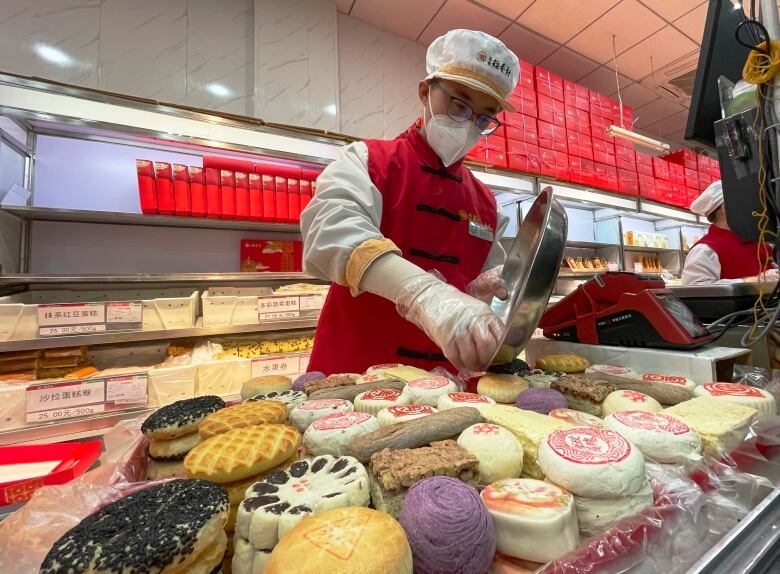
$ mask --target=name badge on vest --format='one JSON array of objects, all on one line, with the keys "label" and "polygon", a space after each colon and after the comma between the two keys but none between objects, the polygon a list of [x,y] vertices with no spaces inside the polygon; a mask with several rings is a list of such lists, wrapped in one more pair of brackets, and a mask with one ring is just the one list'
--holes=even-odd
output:
[{"label": "name badge on vest", "polygon": [[469,224],[469,234],[480,239],[493,242],[494,237],[494,233],[490,226],[478,223],[470,219]]}]

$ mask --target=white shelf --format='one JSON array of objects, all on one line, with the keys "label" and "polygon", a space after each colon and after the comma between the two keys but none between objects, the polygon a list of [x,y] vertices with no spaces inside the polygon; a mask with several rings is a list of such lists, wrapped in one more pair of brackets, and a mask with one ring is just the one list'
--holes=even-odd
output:
[{"label": "white shelf", "polygon": [[256,272],[238,272],[236,273],[146,273],[124,274],[81,274],[77,275],[39,274],[0,274],[0,286],[25,285],[93,285],[107,284],[113,287],[117,285],[184,284],[201,284],[204,288],[212,285],[223,284],[280,285],[290,283],[309,283],[326,284],[322,281],[304,273]]},{"label": "white shelf", "polygon": [[645,247],[637,246],[623,246],[623,250],[626,252],[657,253],[680,253],[680,249],[668,248]]}]

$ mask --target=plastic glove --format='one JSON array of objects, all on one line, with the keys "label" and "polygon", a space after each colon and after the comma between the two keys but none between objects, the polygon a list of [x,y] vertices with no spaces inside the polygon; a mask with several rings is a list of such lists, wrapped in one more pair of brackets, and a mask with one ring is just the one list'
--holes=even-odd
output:
[{"label": "plastic glove", "polygon": [[467,293],[472,296],[489,305],[494,296],[504,300],[508,295],[507,283],[501,278],[504,265],[500,265],[482,273],[473,281],[467,287]]},{"label": "plastic glove", "polygon": [[461,372],[474,373],[485,369],[498,348],[504,324],[491,310],[488,305],[439,280],[429,273],[415,278],[402,287],[396,299],[397,310],[401,316],[421,328],[429,338],[439,346],[447,359]]}]

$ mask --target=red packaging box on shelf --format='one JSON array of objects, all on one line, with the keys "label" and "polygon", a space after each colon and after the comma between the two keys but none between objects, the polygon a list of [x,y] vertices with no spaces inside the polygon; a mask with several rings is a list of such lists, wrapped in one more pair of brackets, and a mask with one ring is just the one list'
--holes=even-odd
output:
[{"label": "red packaging box on shelf", "polygon": [[615,145],[616,164],[616,168],[636,172],[636,162],[635,153],[633,149],[628,148]]},{"label": "red packaging box on shelf", "polygon": [[507,153],[508,167],[513,170],[519,171],[525,173],[536,174],[540,173],[539,147],[534,144],[509,139],[507,142]]},{"label": "red packaging box on shelf", "polygon": [[561,102],[564,102],[563,80],[561,77],[537,65],[535,71],[535,85],[537,93],[551,97]]},{"label": "red packaging box on shelf", "polygon": [[249,195],[249,219],[253,221],[263,221],[263,207],[262,184],[262,179],[259,173],[248,173]]},{"label": "red packaging box on shelf", "polygon": [[262,173],[261,175],[262,200],[263,220],[271,222],[276,221],[275,183],[274,180],[274,176],[267,173]]},{"label": "red packaging box on shelf", "polygon": [[303,247],[301,241],[280,240],[264,240],[242,239],[240,250],[240,266],[241,272],[301,272]]},{"label": "red packaging box on shelf", "polygon": [[704,172],[709,172],[710,166],[710,158],[704,155],[697,154],[697,171],[701,173]]},{"label": "red packaging box on shelf", "polygon": [[700,193],[699,189],[694,188],[686,187],[686,196],[688,205],[694,200],[699,197]]},{"label": "red packaging box on shelf", "polygon": [[575,131],[567,130],[567,152],[572,156],[593,160],[593,141],[590,136]]},{"label": "red packaging box on shelf", "polygon": [[481,141],[468,156],[476,161],[499,167],[508,167],[507,156],[507,140],[496,136],[490,136]]},{"label": "red packaging box on shelf", "polygon": [[603,189],[610,190],[617,190],[618,186],[617,179],[617,169],[613,166],[608,165],[593,161],[594,163],[595,185]]},{"label": "red packaging box on shelf", "polygon": [[564,79],[564,101],[567,106],[571,106],[586,112],[590,112],[590,89],[570,81]]},{"label": "red packaging box on shelf", "polygon": [[623,105],[622,122],[623,127],[627,129],[633,129],[634,117],[634,112],[632,107],[630,106]]},{"label": "red packaging box on shelf", "polygon": [[222,213],[220,183],[220,170],[213,168],[204,168],[204,174],[206,194],[206,199],[207,217],[212,218],[220,218]]},{"label": "red packaging box on shelf", "polygon": [[673,152],[667,153],[664,157],[668,162],[685,166],[684,157],[684,152],[687,150],[681,149]]},{"label": "red packaging box on shelf", "polygon": [[513,105],[516,113],[528,116],[534,117],[534,118],[538,116],[538,112],[535,91],[533,99],[528,99],[512,93],[508,98],[509,103]]},{"label": "red packaging box on shelf", "polygon": [[656,200],[665,203],[670,203],[672,195],[672,185],[669,181],[656,178],[655,186],[656,190]]},{"label": "red packaging box on shelf", "polygon": [[649,181],[644,180],[640,179],[639,184],[640,196],[647,199],[655,200],[656,194],[655,180]]},{"label": "red packaging box on shelf", "polygon": [[698,173],[696,170],[688,168],[684,168],[684,175],[686,186],[692,188],[698,188],[699,183],[698,182]]},{"label": "red packaging box on shelf", "polygon": [[178,164],[173,164],[172,168],[173,176],[174,199],[175,209],[175,215],[180,216],[190,216],[192,211],[191,206],[190,190],[189,173],[186,165]]},{"label": "red packaging box on shelf", "polygon": [[519,70],[517,87],[531,88],[529,89],[534,90],[535,83],[534,78],[534,65],[531,63],[521,59],[519,62]]},{"label": "red packaging box on shelf", "polygon": [[634,196],[639,196],[639,182],[637,173],[634,171],[617,168],[618,190],[622,194]]},{"label": "red packaging box on shelf", "polygon": [[221,169],[220,174],[221,206],[222,206],[221,219],[236,219],[236,196],[234,172],[225,169]]},{"label": "red packaging box on shelf", "polygon": [[721,174],[719,164],[717,161],[713,161],[711,165],[710,172],[711,177],[715,180],[720,180],[721,178]]},{"label": "red packaging box on shelf", "polygon": [[288,221],[291,223],[296,223],[300,222],[301,206],[300,183],[300,178],[288,178]]},{"label": "red packaging box on shelf", "polygon": [[565,109],[566,128],[590,136],[591,132],[590,117],[589,113],[573,106],[566,104]]},{"label": "red packaging box on shelf", "polygon": [[285,175],[275,174],[274,179],[275,216],[275,222],[286,223],[289,221],[288,180],[288,179]]},{"label": "red packaging box on shelf", "polygon": [[538,145],[538,134],[537,119],[533,117],[515,113],[506,113],[506,138],[533,144]]},{"label": "red packaging box on shelf", "polygon": [[172,169],[171,164],[162,162],[155,162],[155,179],[157,195],[157,202],[158,212],[163,215],[175,215],[175,203],[172,176]]},{"label": "red packaging box on shelf", "polygon": [[699,182],[699,188],[702,192],[707,188],[712,181],[712,179],[709,173],[703,173],[699,172],[698,176]]},{"label": "red packaging box on shelf", "polygon": [[541,148],[539,149],[540,171],[541,175],[550,176],[561,181],[569,181],[569,158],[567,153]]},{"label": "red packaging box on shelf", "polygon": [[599,139],[605,141],[611,141],[613,138],[606,133],[606,128],[612,124],[611,120],[595,114],[591,111],[590,121],[591,119],[591,134],[594,139]]},{"label": "red packaging box on shelf", "polygon": [[152,215],[158,213],[156,184],[155,179],[155,171],[153,162],[149,160],[136,160],[136,164],[140,205],[143,214]]},{"label": "red packaging box on shelf", "polygon": [[594,161],[584,158],[569,156],[570,175],[571,181],[585,185],[592,186],[596,184],[595,180]]},{"label": "red packaging box on shelf", "polygon": [[214,168],[220,170],[226,170],[234,172],[238,171],[247,173],[253,171],[253,164],[251,161],[228,158],[213,156],[203,156],[203,168]]},{"label": "red packaging box on shelf", "polygon": [[300,200],[300,208],[301,214],[311,200],[312,196],[312,182],[307,179],[302,178],[299,182]]},{"label": "red packaging box on shelf", "polygon": [[[612,141],[616,147],[622,147],[628,149],[634,150],[634,144],[629,140],[625,138],[617,136],[608,136],[609,140],[607,141]],[[631,129],[627,123],[624,129]]]},{"label": "red packaging box on shelf", "polygon": [[247,173],[243,172],[235,172],[235,185],[236,207],[236,219],[243,220],[250,220],[250,212],[249,185]]},{"label": "red packaging box on shelf", "polygon": [[207,207],[205,183],[204,172],[203,168],[196,166],[189,166],[190,191],[191,207],[191,215],[194,217],[205,217],[207,213]]},{"label": "red packaging box on shelf", "polygon": [[518,84],[512,93],[512,96],[532,101],[536,101],[537,97],[537,93],[533,86],[529,86],[523,85]]},{"label": "red packaging box on shelf", "polygon": [[562,126],[544,122],[540,120],[538,124],[539,145],[541,149],[545,149],[552,150],[563,153],[567,153],[567,140],[566,129]]},{"label": "red packaging box on shelf", "polygon": [[550,123],[560,126],[566,126],[565,104],[564,103],[544,94],[538,93],[537,100],[538,118],[540,122],[544,121]]},{"label": "red packaging box on shelf", "polygon": [[683,183],[683,185],[675,183],[671,183],[672,187],[671,203],[676,206],[681,207],[686,206],[687,200],[687,189]]},{"label": "red packaging box on shelf", "polygon": [[593,156],[595,162],[611,166],[616,166],[616,161],[615,148],[612,143],[604,140],[594,139],[593,142]]},{"label": "red packaging box on shelf", "polygon": [[656,178],[668,181],[670,176],[669,167],[667,162],[662,158],[658,157],[654,157],[652,161],[653,161],[653,168],[654,174]]}]

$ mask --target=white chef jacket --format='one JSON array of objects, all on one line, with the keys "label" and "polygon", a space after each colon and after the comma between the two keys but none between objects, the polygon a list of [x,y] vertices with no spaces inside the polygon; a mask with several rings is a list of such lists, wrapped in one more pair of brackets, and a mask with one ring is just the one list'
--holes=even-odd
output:
[{"label": "white chef jacket", "polygon": [[[368,164],[368,148],[364,142],[356,142],[345,146],[340,158],[328,165],[318,178],[316,193],[301,215],[301,230],[305,238],[303,258],[306,272],[321,279],[336,282],[342,282],[348,261],[353,250],[369,239],[381,239],[382,195],[369,177]],[[497,227],[490,252],[484,266],[483,271],[505,263],[506,253],[499,241],[510,219],[498,211]]]},{"label": "white chef jacket", "polygon": [[[746,281],[742,278],[726,279],[721,279],[721,267],[717,253],[710,247],[704,244],[700,243],[691,248],[687,255],[681,276],[681,281],[682,285],[696,285],[723,284],[742,283]],[[775,268],[773,264],[770,268]]]}]

